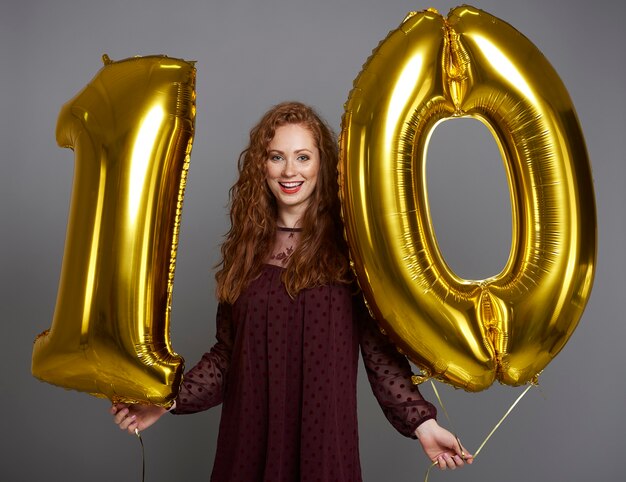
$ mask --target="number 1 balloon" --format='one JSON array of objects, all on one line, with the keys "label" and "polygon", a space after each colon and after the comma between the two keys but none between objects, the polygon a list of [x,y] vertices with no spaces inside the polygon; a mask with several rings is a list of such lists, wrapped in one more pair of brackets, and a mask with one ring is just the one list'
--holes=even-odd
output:
[{"label": "number 1 balloon", "polygon": [[[446,19],[433,10],[410,14],[374,51],[356,80],[345,107],[340,140],[340,173],[343,213],[353,266],[373,314],[401,350],[424,372],[418,381],[431,377],[472,392],[487,388],[496,380],[507,385],[522,385],[534,380],[544,367],[559,353],[578,323],[592,288],[596,251],[596,220],[592,176],[581,129],[567,90],[551,65],[530,41],[505,22],[471,6],[454,8]],[[468,116],[482,121],[496,138],[507,172],[512,203],[513,240],[509,259],[501,273],[484,280],[461,279],[448,267],[438,247],[429,212],[425,168],[428,139],[438,123]]]},{"label": "number 1 balloon", "polygon": [[61,109],[56,135],[59,146],[72,148],[75,153],[75,170],[64,254],[56,307],[51,328],[36,338],[32,358],[32,374],[46,382],[118,401],[147,402],[168,406],[178,393],[184,360],[172,351],[169,338],[171,300],[182,205],[193,138],[195,115],[195,69],[192,63],[163,56],[139,57],[113,62],[104,56],[104,66],[87,86]]}]

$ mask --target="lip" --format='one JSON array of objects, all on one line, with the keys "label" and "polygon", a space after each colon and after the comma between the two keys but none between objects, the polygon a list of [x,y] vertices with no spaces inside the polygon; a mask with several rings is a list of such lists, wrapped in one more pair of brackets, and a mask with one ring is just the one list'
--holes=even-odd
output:
[{"label": "lip", "polygon": [[299,181],[297,182],[278,182],[278,183],[280,187],[281,191],[287,194],[294,194],[298,192],[301,188],[304,183],[304,181]]}]

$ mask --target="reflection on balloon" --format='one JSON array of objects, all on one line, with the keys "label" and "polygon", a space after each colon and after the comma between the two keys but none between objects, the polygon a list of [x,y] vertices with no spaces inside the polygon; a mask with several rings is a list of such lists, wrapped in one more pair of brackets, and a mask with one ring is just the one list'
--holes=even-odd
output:
[{"label": "reflection on balloon", "polygon": [[[580,319],[591,290],[596,254],[596,219],[592,177],[583,137],[571,100],[558,74],[534,45],[507,23],[471,6],[454,8],[446,19],[433,10],[410,14],[374,51],[356,80],[345,107],[340,143],[341,147],[340,175],[344,220],[354,268],[371,310],[396,345],[424,372],[418,381],[431,377],[470,391],[484,390],[496,380],[509,385],[521,385],[533,380],[566,343]],[[438,248],[429,213],[425,169],[428,138],[438,123],[468,116],[482,121],[494,134],[503,156],[512,200],[513,239],[509,260],[500,274],[484,280],[460,279],[447,265]]]},{"label": "reflection on balloon", "polygon": [[183,359],[172,351],[169,336],[171,300],[182,205],[193,138],[195,115],[195,69],[192,63],[163,56],[137,57],[114,62],[104,55],[105,65],[88,85],[62,108],[58,119],[56,136],[59,146],[72,148],[75,153],[75,171],[63,262],[56,306],[51,328],[36,338],[32,360],[32,374],[47,382],[119,401],[152,403],[168,406],[176,396],[182,376]]}]

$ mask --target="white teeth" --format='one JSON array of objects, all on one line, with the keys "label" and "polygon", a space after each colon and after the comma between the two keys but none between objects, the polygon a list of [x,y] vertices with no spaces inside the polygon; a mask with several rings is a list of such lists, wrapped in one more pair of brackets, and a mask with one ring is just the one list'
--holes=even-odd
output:
[{"label": "white teeth", "polygon": [[279,184],[287,188],[293,188],[301,185],[302,183],[303,185],[303,181],[299,181],[301,182],[280,182]]}]

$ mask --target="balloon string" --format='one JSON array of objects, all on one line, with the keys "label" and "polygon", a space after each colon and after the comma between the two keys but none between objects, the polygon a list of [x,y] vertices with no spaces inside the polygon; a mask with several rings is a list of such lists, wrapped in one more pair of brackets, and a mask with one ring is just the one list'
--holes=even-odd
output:
[{"label": "balloon string", "polygon": [[[499,428],[515,407],[532,387],[535,385],[530,383],[527,388],[522,392],[487,436],[476,451],[473,457],[474,461],[478,455],[491,437]],[[449,425],[452,430],[452,424],[447,411],[433,381],[431,379],[431,384],[438,401],[445,415]],[[428,467],[425,477],[424,482],[428,482],[431,469],[439,464],[436,460]],[[455,432],[455,437],[460,447],[461,445],[459,439]]]},{"label": "balloon string", "polygon": [[[460,449],[462,446],[459,438],[456,434],[456,432],[453,428],[452,423],[446,408],[433,381],[431,378],[430,382],[434,392],[437,398],[438,402],[442,409],[449,425],[458,443]],[[431,469],[439,464],[436,460],[428,468],[426,473],[424,482],[428,482]],[[465,458],[464,454],[461,448],[461,452],[464,458]]]},{"label": "balloon string", "polygon": [[[430,381],[431,385],[439,403],[444,412],[444,414],[450,427],[452,428],[452,423],[446,408],[433,381],[431,379]],[[458,438],[457,436],[457,440],[458,442]]]},{"label": "balloon string", "polygon": [[527,388],[522,392],[511,406],[500,420],[486,438],[479,447],[475,453],[474,458],[478,455],[487,442],[500,426],[512,411],[519,402],[534,385],[530,383]]},{"label": "balloon string", "polygon": [[142,461],[142,473],[141,482],[144,482],[145,478],[145,453],[144,444],[140,433],[138,429],[136,427],[135,432],[135,433],[139,440],[141,445]]}]

